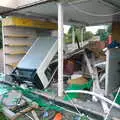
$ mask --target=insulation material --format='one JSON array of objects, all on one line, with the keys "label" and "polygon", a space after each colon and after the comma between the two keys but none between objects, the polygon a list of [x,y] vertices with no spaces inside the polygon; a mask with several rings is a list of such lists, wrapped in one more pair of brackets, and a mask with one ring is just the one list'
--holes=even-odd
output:
[{"label": "insulation material", "polygon": [[70,84],[79,84],[80,85],[85,84],[89,81],[83,77],[81,77],[74,79],[70,80],[69,79],[67,83]]}]

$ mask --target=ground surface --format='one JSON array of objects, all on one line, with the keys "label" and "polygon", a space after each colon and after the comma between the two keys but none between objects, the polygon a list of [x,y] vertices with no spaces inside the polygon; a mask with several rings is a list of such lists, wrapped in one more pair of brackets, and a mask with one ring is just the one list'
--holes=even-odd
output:
[{"label": "ground surface", "polygon": [[0,120],[8,120],[1,112],[0,114]]},{"label": "ground surface", "polygon": [[0,49],[0,73],[3,73],[3,51],[4,50]]}]

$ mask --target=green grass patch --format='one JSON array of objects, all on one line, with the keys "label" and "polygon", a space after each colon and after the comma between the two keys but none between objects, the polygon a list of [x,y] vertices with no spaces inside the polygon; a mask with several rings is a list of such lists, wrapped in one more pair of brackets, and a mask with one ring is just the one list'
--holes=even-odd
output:
[{"label": "green grass patch", "polygon": [[8,120],[10,119],[6,118],[0,111],[0,120]]}]

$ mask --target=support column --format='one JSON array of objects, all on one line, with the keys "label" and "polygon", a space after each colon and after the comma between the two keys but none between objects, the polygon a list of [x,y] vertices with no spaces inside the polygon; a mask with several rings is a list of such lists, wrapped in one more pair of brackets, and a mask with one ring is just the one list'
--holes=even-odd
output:
[{"label": "support column", "polygon": [[63,8],[62,3],[58,3],[58,96],[61,97],[63,96],[63,48],[64,34],[64,27],[63,24],[64,26],[63,21]]},{"label": "support column", "polygon": [[83,40],[83,34],[84,28],[82,26],[81,31],[81,46],[82,48],[84,43]]},{"label": "support column", "polygon": [[74,50],[75,47],[75,29],[73,25],[72,30],[72,46]]},{"label": "support column", "polygon": [[4,32],[3,28],[4,30],[3,21],[1,19],[2,25],[2,40],[3,52],[3,68],[4,72],[3,70],[4,74],[6,73],[5,68],[5,43],[4,36]]}]

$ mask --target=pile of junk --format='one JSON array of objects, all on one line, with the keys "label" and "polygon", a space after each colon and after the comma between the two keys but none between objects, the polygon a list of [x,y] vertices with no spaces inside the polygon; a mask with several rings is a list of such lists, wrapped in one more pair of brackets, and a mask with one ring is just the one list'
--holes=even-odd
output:
[{"label": "pile of junk", "polygon": [[[63,97],[58,97],[57,93],[58,89],[58,66],[57,43],[57,38],[51,37],[38,37],[37,39],[30,49],[10,75],[1,75],[0,81],[1,85],[0,98],[2,106],[4,103],[3,113],[12,120],[15,120],[20,118],[21,116],[23,120],[31,119],[32,120],[69,120],[67,119],[74,120],[120,120],[120,88],[119,90],[120,83],[119,79],[120,79],[120,60],[119,51],[120,53],[119,43],[114,41],[107,46],[105,42],[97,41],[90,41],[85,45],[81,48],[75,48],[72,52],[68,52],[64,51],[64,76],[63,74],[64,82],[64,93]],[[39,51],[38,53],[35,51]]]}]

